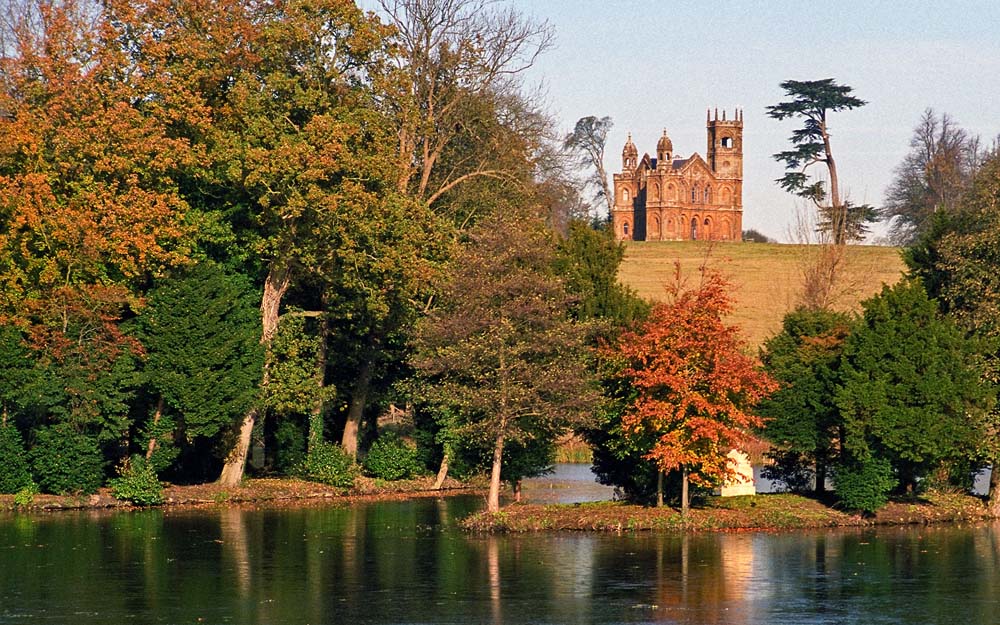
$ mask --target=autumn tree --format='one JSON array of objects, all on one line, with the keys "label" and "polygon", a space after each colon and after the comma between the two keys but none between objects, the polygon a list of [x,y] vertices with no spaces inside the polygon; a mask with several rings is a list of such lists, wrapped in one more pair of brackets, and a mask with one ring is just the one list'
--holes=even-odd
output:
[{"label": "autumn tree", "polygon": [[887,190],[880,216],[891,224],[890,236],[895,244],[906,245],[914,243],[931,228],[933,217],[936,213],[952,214],[958,210],[960,201],[969,187],[982,157],[979,140],[960,127],[948,113],[939,114],[929,107],[924,112],[911,137],[910,151],[894,171],[894,177]]},{"label": "autumn tree", "polygon": [[566,310],[569,299],[561,282],[552,274],[552,236],[538,219],[524,214],[496,215],[485,219],[469,233],[469,239],[454,260],[451,278],[444,288],[437,306],[418,327],[414,364],[423,382],[424,396],[431,403],[455,414],[455,428],[463,438],[489,445],[492,450],[491,475],[487,509],[498,511],[502,461],[507,442],[545,441],[586,418],[595,397],[588,380],[584,328],[567,318]]},{"label": "autumn tree", "polygon": [[682,474],[681,507],[686,511],[689,505],[688,481],[703,486],[715,486],[734,474],[727,456],[731,450],[744,447],[753,429],[763,426],[763,420],[753,411],[754,405],[774,390],[775,383],[754,360],[744,354],[745,344],[739,336],[738,327],[724,324],[723,317],[732,311],[731,285],[717,272],[702,267],[700,284],[694,289],[683,288],[679,266],[673,283],[667,285],[668,302],[655,305],[647,321],[637,330],[623,333],[610,355],[623,361],[621,374],[635,390],[635,398],[622,417],[622,429],[629,436],[654,438],[647,456],[662,473],[678,471]]},{"label": "autumn tree", "polygon": [[[786,174],[776,182],[785,190],[812,202],[820,212],[821,226],[837,245],[862,238],[867,230],[864,224],[875,220],[874,208],[867,205],[855,205],[849,202],[842,191],[835,159],[833,154],[828,116],[832,113],[862,107],[866,102],[851,95],[852,87],[835,83],[832,78],[812,81],[785,81],[780,84],[790,99],[767,107],[767,114],[778,121],[794,117],[803,121],[802,127],[793,131],[790,140],[794,148],[773,155],[776,160],[785,164]],[[829,186],[824,180],[811,177],[809,169],[815,165],[825,166]]]},{"label": "autumn tree", "polygon": [[608,133],[613,125],[612,119],[607,116],[600,118],[593,116],[588,116],[579,119],[574,126],[574,130],[565,137],[563,144],[565,149],[569,151],[577,158],[577,166],[592,170],[586,178],[587,184],[594,189],[594,196],[597,201],[606,206],[610,215],[614,207],[614,196],[609,184],[607,173],[604,166],[604,156]]}]

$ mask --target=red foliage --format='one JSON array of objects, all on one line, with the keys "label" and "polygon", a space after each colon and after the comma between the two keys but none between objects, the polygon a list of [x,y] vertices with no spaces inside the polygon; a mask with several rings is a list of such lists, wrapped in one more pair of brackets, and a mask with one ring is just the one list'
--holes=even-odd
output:
[{"label": "red foliage", "polygon": [[678,279],[667,287],[669,302],[654,307],[648,320],[638,331],[625,333],[608,355],[624,361],[623,375],[631,382],[637,396],[622,416],[622,429],[628,436],[653,436],[655,441],[647,456],[665,472],[686,467],[693,482],[707,486],[717,484],[733,474],[726,454],[745,445],[750,429],[763,426],[762,419],[751,411],[753,406],[776,388],[776,383],[758,365],[757,361],[744,353],[746,346],[736,327],[723,323],[723,317],[732,310],[731,285],[717,272],[702,267],[702,282],[696,290],[684,290],[677,270]]}]

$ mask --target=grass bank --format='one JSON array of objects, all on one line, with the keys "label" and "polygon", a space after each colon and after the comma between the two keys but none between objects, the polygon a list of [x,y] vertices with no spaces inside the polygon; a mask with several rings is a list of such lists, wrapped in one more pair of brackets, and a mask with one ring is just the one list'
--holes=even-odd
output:
[{"label": "grass bank", "polygon": [[[224,488],[215,483],[192,485],[168,485],[164,490],[165,503],[159,507],[226,506],[270,507],[295,507],[366,501],[396,500],[420,497],[433,497],[474,493],[482,490],[479,484],[470,484],[448,479],[441,490],[433,490],[434,475],[420,478],[390,482],[364,477],[357,478],[354,488],[346,490],[296,479],[247,479],[237,488]],[[37,512],[89,509],[133,509],[131,504],[113,498],[108,488],[102,488],[96,494],[63,496],[36,494],[28,505],[16,505],[14,495],[0,495],[0,511]]]},{"label": "grass bank", "polygon": [[595,531],[606,532],[667,531],[772,531],[798,529],[882,525],[895,525],[985,521],[993,518],[982,499],[970,496],[934,493],[918,498],[893,501],[873,516],[845,512],[812,498],[789,494],[771,494],[726,498],[711,498],[705,505],[691,509],[686,515],[671,507],[651,508],[616,502],[603,502],[563,505],[511,505],[494,514],[483,512],[466,519],[463,524],[466,529],[485,532]]},{"label": "grass bank", "polygon": [[[736,308],[731,321],[741,328],[752,346],[758,346],[780,330],[782,317],[797,306],[802,293],[805,269],[815,263],[820,250],[819,246],[752,243],[715,243],[696,241],[658,242],[628,242],[619,275],[620,281],[635,290],[641,297],[656,301],[665,298],[663,286],[673,279],[676,260],[690,284],[702,263],[719,270],[735,284]],[[883,284],[893,284],[900,279],[905,268],[899,248],[854,245],[848,246],[835,289],[835,308],[842,310],[860,310],[860,302],[879,292]]]}]

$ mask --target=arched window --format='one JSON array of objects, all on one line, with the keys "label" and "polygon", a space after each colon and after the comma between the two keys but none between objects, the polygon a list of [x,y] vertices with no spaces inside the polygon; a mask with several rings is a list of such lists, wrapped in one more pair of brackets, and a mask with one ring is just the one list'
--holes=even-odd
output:
[{"label": "arched window", "polygon": [[721,143],[721,147],[726,148],[732,148],[734,144],[732,137],[723,137],[720,142]]},{"label": "arched window", "polygon": [[692,185],[691,194],[691,202],[694,203],[697,201],[697,185],[693,186]]},{"label": "arched window", "polygon": [[660,189],[659,184],[654,182],[652,186],[652,199],[654,200],[658,200],[660,196]]},{"label": "arched window", "polygon": [[707,204],[711,202],[711,187],[707,185],[704,191],[704,202]]},{"label": "arched window", "polygon": [[666,199],[673,201],[677,200],[676,188],[671,184],[667,186]]},{"label": "arched window", "polygon": [[654,215],[653,217],[652,232],[654,234],[659,234],[660,230],[660,221],[659,217]]},{"label": "arched window", "polygon": [[697,240],[698,226],[698,222],[697,218],[691,218],[690,237],[691,240]]},{"label": "arched window", "polygon": [[624,202],[628,202],[630,198],[629,190],[627,189],[623,189],[622,194],[622,198]]},{"label": "arched window", "polygon": [[628,222],[624,222],[622,228],[623,234],[623,238],[628,238],[629,236],[629,224]]}]

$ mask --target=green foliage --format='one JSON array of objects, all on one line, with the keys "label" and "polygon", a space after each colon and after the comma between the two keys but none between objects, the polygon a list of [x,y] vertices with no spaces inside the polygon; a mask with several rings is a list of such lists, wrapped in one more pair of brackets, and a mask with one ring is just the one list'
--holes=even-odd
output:
[{"label": "green foliage", "polygon": [[762,467],[762,475],[767,479],[783,483],[788,491],[795,493],[804,493],[809,490],[810,486],[817,477],[812,468],[810,459],[799,453],[792,451],[780,451],[769,454],[772,463]]},{"label": "green foliage", "polygon": [[34,496],[40,492],[37,484],[29,480],[29,483],[20,489],[14,496],[14,505],[20,507],[26,507],[32,505],[34,502]]},{"label": "green foliage", "polygon": [[421,468],[418,458],[416,448],[395,435],[389,434],[383,434],[372,445],[364,459],[363,466],[367,475],[391,481],[409,478],[421,472]]},{"label": "green foliage", "polygon": [[799,309],[785,316],[781,332],[767,341],[762,351],[761,359],[765,368],[779,383],[779,389],[759,405],[758,411],[769,420],[760,434],[778,447],[779,464],[768,468],[769,478],[783,480],[797,493],[809,465],[817,465],[820,475],[816,485],[817,491],[823,491],[823,477],[825,467],[835,460],[836,441],[839,436],[840,414],[833,399],[840,382],[840,359],[850,327],[850,318],[845,314],[830,311]]},{"label": "green foliage", "polygon": [[333,396],[335,389],[331,386],[322,387],[317,383],[316,370],[321,338],[307,331],[305,318],[292,311],[281,318],[276,335],[271,341],[269,367],[270,381],[265,390],[263,398],[266,406],[278,414],[308,414],[319,401],[329,401]]},{"label": "green foliage", "polygon": [[845,462],[837,466],[834,473],[835,488],[840,503],[847,509],[873,513],[886,504],[888,500],[888,495],[898,483],[888,459],[871,457],[862,461],[857,460]]},{"label": "green foliage", "polygon": [[109,484],[112,495],[117,499],[141,506],[147,506],[158,505],[164,503],[163,487],[158,479],[152,464],[143,456],[138,454],[122,461],[119,467],[119,477],[110,480]]},{"label": "green foliage", "polygon": [[904,281],[893,287],[884,287],[882,293],[864,303],[864,318],[845,343],[842,367],[842,384],[835,399],[843,420],[843,448],[849,457],[866,458],[872,456],[890,461],[903,484],[910,488],[945,460],[975,456],[986,433],[984,419],[990,389],[981,384],[974,356],[975,344],[966,338],[950,319],[940,316],[935,302],[929,299],[920,281]]},{"label": "green foliage", "polygon": [[156,438],[156,443],[152,456],[148,459],[157,474],[170,468],[181,453],[181,449],[174,440],[177,428],[175,419],[169,414],[162,414],[158,420],[148,419],[138,439],[142,444],[143,449],[147,448],[151,438]]},{"label": "green foliage", "polygon": [[556,271],[565,281],[567,291],[578,298],[571,305],[572,314],[576,320],[604,319],[619,327],[627,326],[645,318],[649,311],[649,304],[641,299],[630,289],[618,282],[618,270],[624,255],[624,247],[620,242],[616,242],[610,229],[594,229],[584,221],[574,221],[569,224],[567,236],[558,242],[555,263]]},{"label": "green foliage", "polygon": [[279,474],[286,475],[292,474],[306,459],[306,434],[299,420],[290,418],[284,418],[277,423],[273,436],[273,442],[274,468]]},{"label": "green foliage", "polygon": [[352,488],[358,471],[353,459],[338,446],[326,442],[322,442],[315,445],[309,452],[298,471],[299,475],[304,479],[322,483],[344,489]]},{"label": "green foliage", "polygon": [[143,373],[144,382],[163,398],[170,410],[177,414],[177,422],[185,438],[212,437],[228,429],[244,414],[256,397],[256,387],[261,375],[262,352],[259,344],[260,322],[254,293],[244,277],[228,274],[212,262],[203,262],[182,273],[163,280],[150,292],[148,305],[138,319],[136,331],[148,354]]},{"label": "green foliage", "polygon": [[0,494],[11,494],[19,491],[32,483],[22,439],[19,431],[12,425],[0,425]]},{"label": "green foliage", "polygon": [[94,438],[78,432],[66,423],[39,428],[36,432],[34,444],[29,452],[29,459],[33,474],[42,492],[54,494],[69,494],[74,493],[85,494],[94,493],[102,485],[104,476],[102,455]]}]

